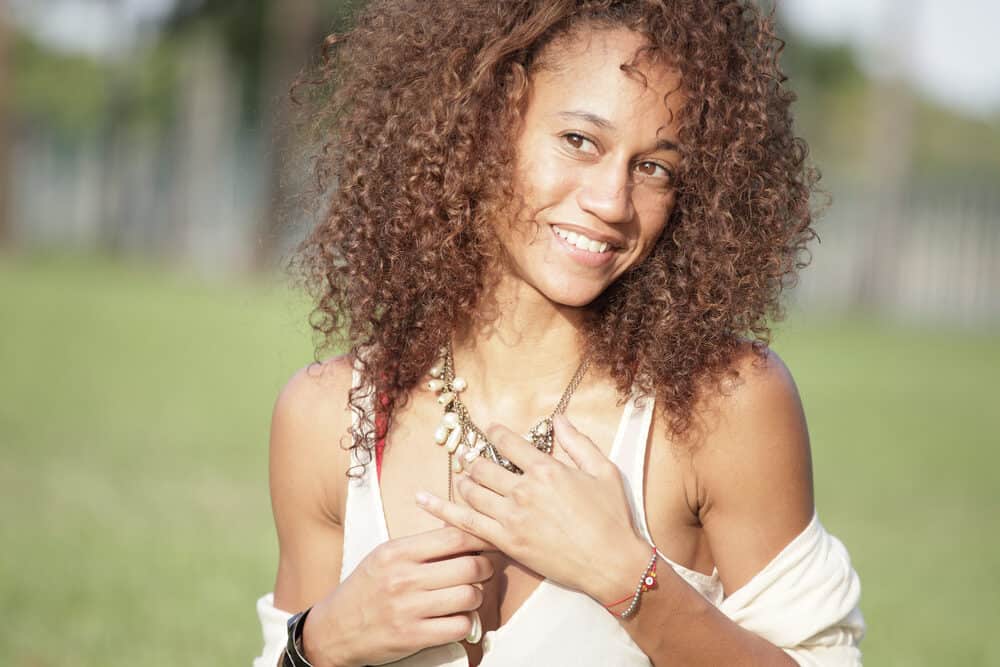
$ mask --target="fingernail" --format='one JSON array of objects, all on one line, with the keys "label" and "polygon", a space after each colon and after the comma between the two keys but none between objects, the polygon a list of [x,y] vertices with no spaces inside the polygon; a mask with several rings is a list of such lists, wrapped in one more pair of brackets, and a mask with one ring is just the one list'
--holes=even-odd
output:
[{"label": "fingernail", "polygon": [[418,491],[415,495],[415,500],[418,505],[425,506],[429,504],[430,500],[430,495],[426,492],[422,491]]}]

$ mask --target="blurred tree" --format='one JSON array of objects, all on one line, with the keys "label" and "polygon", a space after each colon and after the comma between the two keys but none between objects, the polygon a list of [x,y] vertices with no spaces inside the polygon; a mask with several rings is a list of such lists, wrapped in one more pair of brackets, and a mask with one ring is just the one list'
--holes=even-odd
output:
[{"label": "blurred tree", "polygon": [[9,116],[8,105],[10,85],[9,68],[9,32],[4,11],[0,11],[0,247],[6,246],[10,241],[11,232],[10,213],[10,186],[9,182],[10,172],[10,149]]},{"label": "blurred tree", "polygon": [[70,139],[93,133],[102,124],[107,97],[108,66],[86,57],[53,51],[44,47],[26,34],[14,31],[9,42],[10,60],[17,65],[11,72],[11,92],[12,110],[18,131],[30,132],[41,127],[61,139]]},{"label": "blurred tree", "polygon": [[269,154],[269,196],[268,207],[258,225],[255,264],[259,269],[271,262],[278,255],[281,234],[283,189],[295,147],[291,123],[288,111],[288,91],[298,73],[306,66],[320,41],[316,33],[321,27],[315,0],[287,0],[282,3],[272,3],[267,14],[268,47],[269,57],[265,65],[262,81],[263,109],[267,110],[265,121],[270,127],[272,142]]},{"label": "blurred tree", "polygon": [[326,34],[345,29],[354,11],[366,0],[339,0],[323,2],[319,0],[251,0],[235,3],[224,0],[180,0],[168,24],[168,33],[184,32],[192,23],[208,23],[219,33],[228,56],[242,78],[244,122],[258,130],[267,144],[266,153],[269,197],[258,221],[253,262],[258,269],[275,260],[280,248],[283,214],[283,184],[290,180],[288,174],[296,149],[288,108],[290,87],[296,76],[319,56],[321,43]]},{"label": "blurred tree", "polygon": [[[792,31],[779,22],[779,34],[786,43],[780,59],[792,87],[800,96],[794,107],[794,118],[800,134],[807,137],[817,159],[825,171],[850,181],[884,177],[879,161],[886,161],[897,178],[901,163],[908,162],[910,175],[917,173],[933,179],[996,178],[1000,171],[1000,114],[989,118],[974,118],[920,97],[906,87],[898,76],[875,80],[860,67],[858,54],[849,44],[816,42]],[[893,57],[889,45],[906,26],[895,22],[883,42],[880,57],[883,69],[887,58]],[[891,133],[897,145],[873,162],[873,141],[877,149],[883,142],[885,132]],[[910,137],[903,142],[903,129]],[[912,152],[908,160],[903,158],[905,152]]]},{"label": "blurred tree", "polygon": [[259,111],[259,85],[264,57],[264,19],[270,0],[244,0],[236,3],[225,0],[178,0],[173,14],[168,18],[165,28],[166,39],[174,39],[188,35],[194,30],[206,27],[217,35],[227,55],[241,79],[241,87],[244,92],[241,106],[250,124],[254,123]]},{"label": "blurred tree", "polygon": [[864,156],[863,141],[844,141],[845,137],[857,136],[864,131],[863,117],[868,85],[867,78],[858,65],[854,51],[847,44],[825,44],[807,40],[779,24],[780,35],[785,43],[781,56],[781,64],[798,96],[794,109],[794,118],[799,133],[808,138],[811,147],[825,167],[844,164],[857,164]]}]

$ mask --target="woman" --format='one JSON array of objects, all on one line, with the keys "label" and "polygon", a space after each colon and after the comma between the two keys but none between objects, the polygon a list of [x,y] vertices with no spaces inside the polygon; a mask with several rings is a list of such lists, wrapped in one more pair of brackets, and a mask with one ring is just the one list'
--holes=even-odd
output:
[{"label": "woman", "polygon": [[368,665],[601,665],[860,664],[859,584],[842,544],[823,530],[814,512],[808,435],[790,372],[766,345],[782,288],[793,279],[811,232],[809,198],[816,176],[804,165],[806,146],[793,135],[771,22],[748,3],[732,1],[386,0],[370,4],[351,33],[336,42],[319,81],[325,105],[317,117],[329,143],[317,168],[322,178],[337,185],[326,218],[305,242],[300,258],[318,298],[314,327],[330,342],[346,343],[350,353],[300,371],[275,404],[271,445],[271,490],[281,552],[275,591],[257,602],[267,644],[257,664]]}]

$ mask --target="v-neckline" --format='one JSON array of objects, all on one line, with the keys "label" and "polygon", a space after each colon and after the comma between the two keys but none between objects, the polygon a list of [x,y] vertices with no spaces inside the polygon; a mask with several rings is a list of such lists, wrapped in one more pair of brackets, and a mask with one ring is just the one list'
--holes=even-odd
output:
[{"label": "v-neckline", "polygon": [[[523,610],[539,596],[539,592],[544,588],[553,584],[548,578],[544,577],[514,611],[508,619],[495,630],[485,631],[482,638],[495,637],[507,632],[513,621],[521,616]],[[616,459],[621,449],[626,427],[635,409],[636,392],[632,390],[624,407],[608,457],[613,462],[618,464]],[[390,539],[387,520],[382,499],[381,485],[379,475],[368,472],[369,478],[372,482],[374,491],[373,495],[376,506],[379,526],[382,543]],[[460,642],[452,642],[460,646]],[[468,665],[468,655],[466,659]]]}]

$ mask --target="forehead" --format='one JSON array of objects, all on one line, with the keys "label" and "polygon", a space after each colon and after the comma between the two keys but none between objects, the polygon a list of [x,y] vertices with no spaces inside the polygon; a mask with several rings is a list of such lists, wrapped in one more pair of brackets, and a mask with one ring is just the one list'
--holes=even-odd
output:
[{"label": "forehead", "polygon": [[661,59],[641,51],[647,43],[642,35],[626,29],[587,28],[553,42],[542,55],[541,64],[532,77],[530,116],[553,114],[569,109],[582,111],[611,120],[614,125],[662,137],[672,135],[682,98],[680,91],[680,74]]}]

